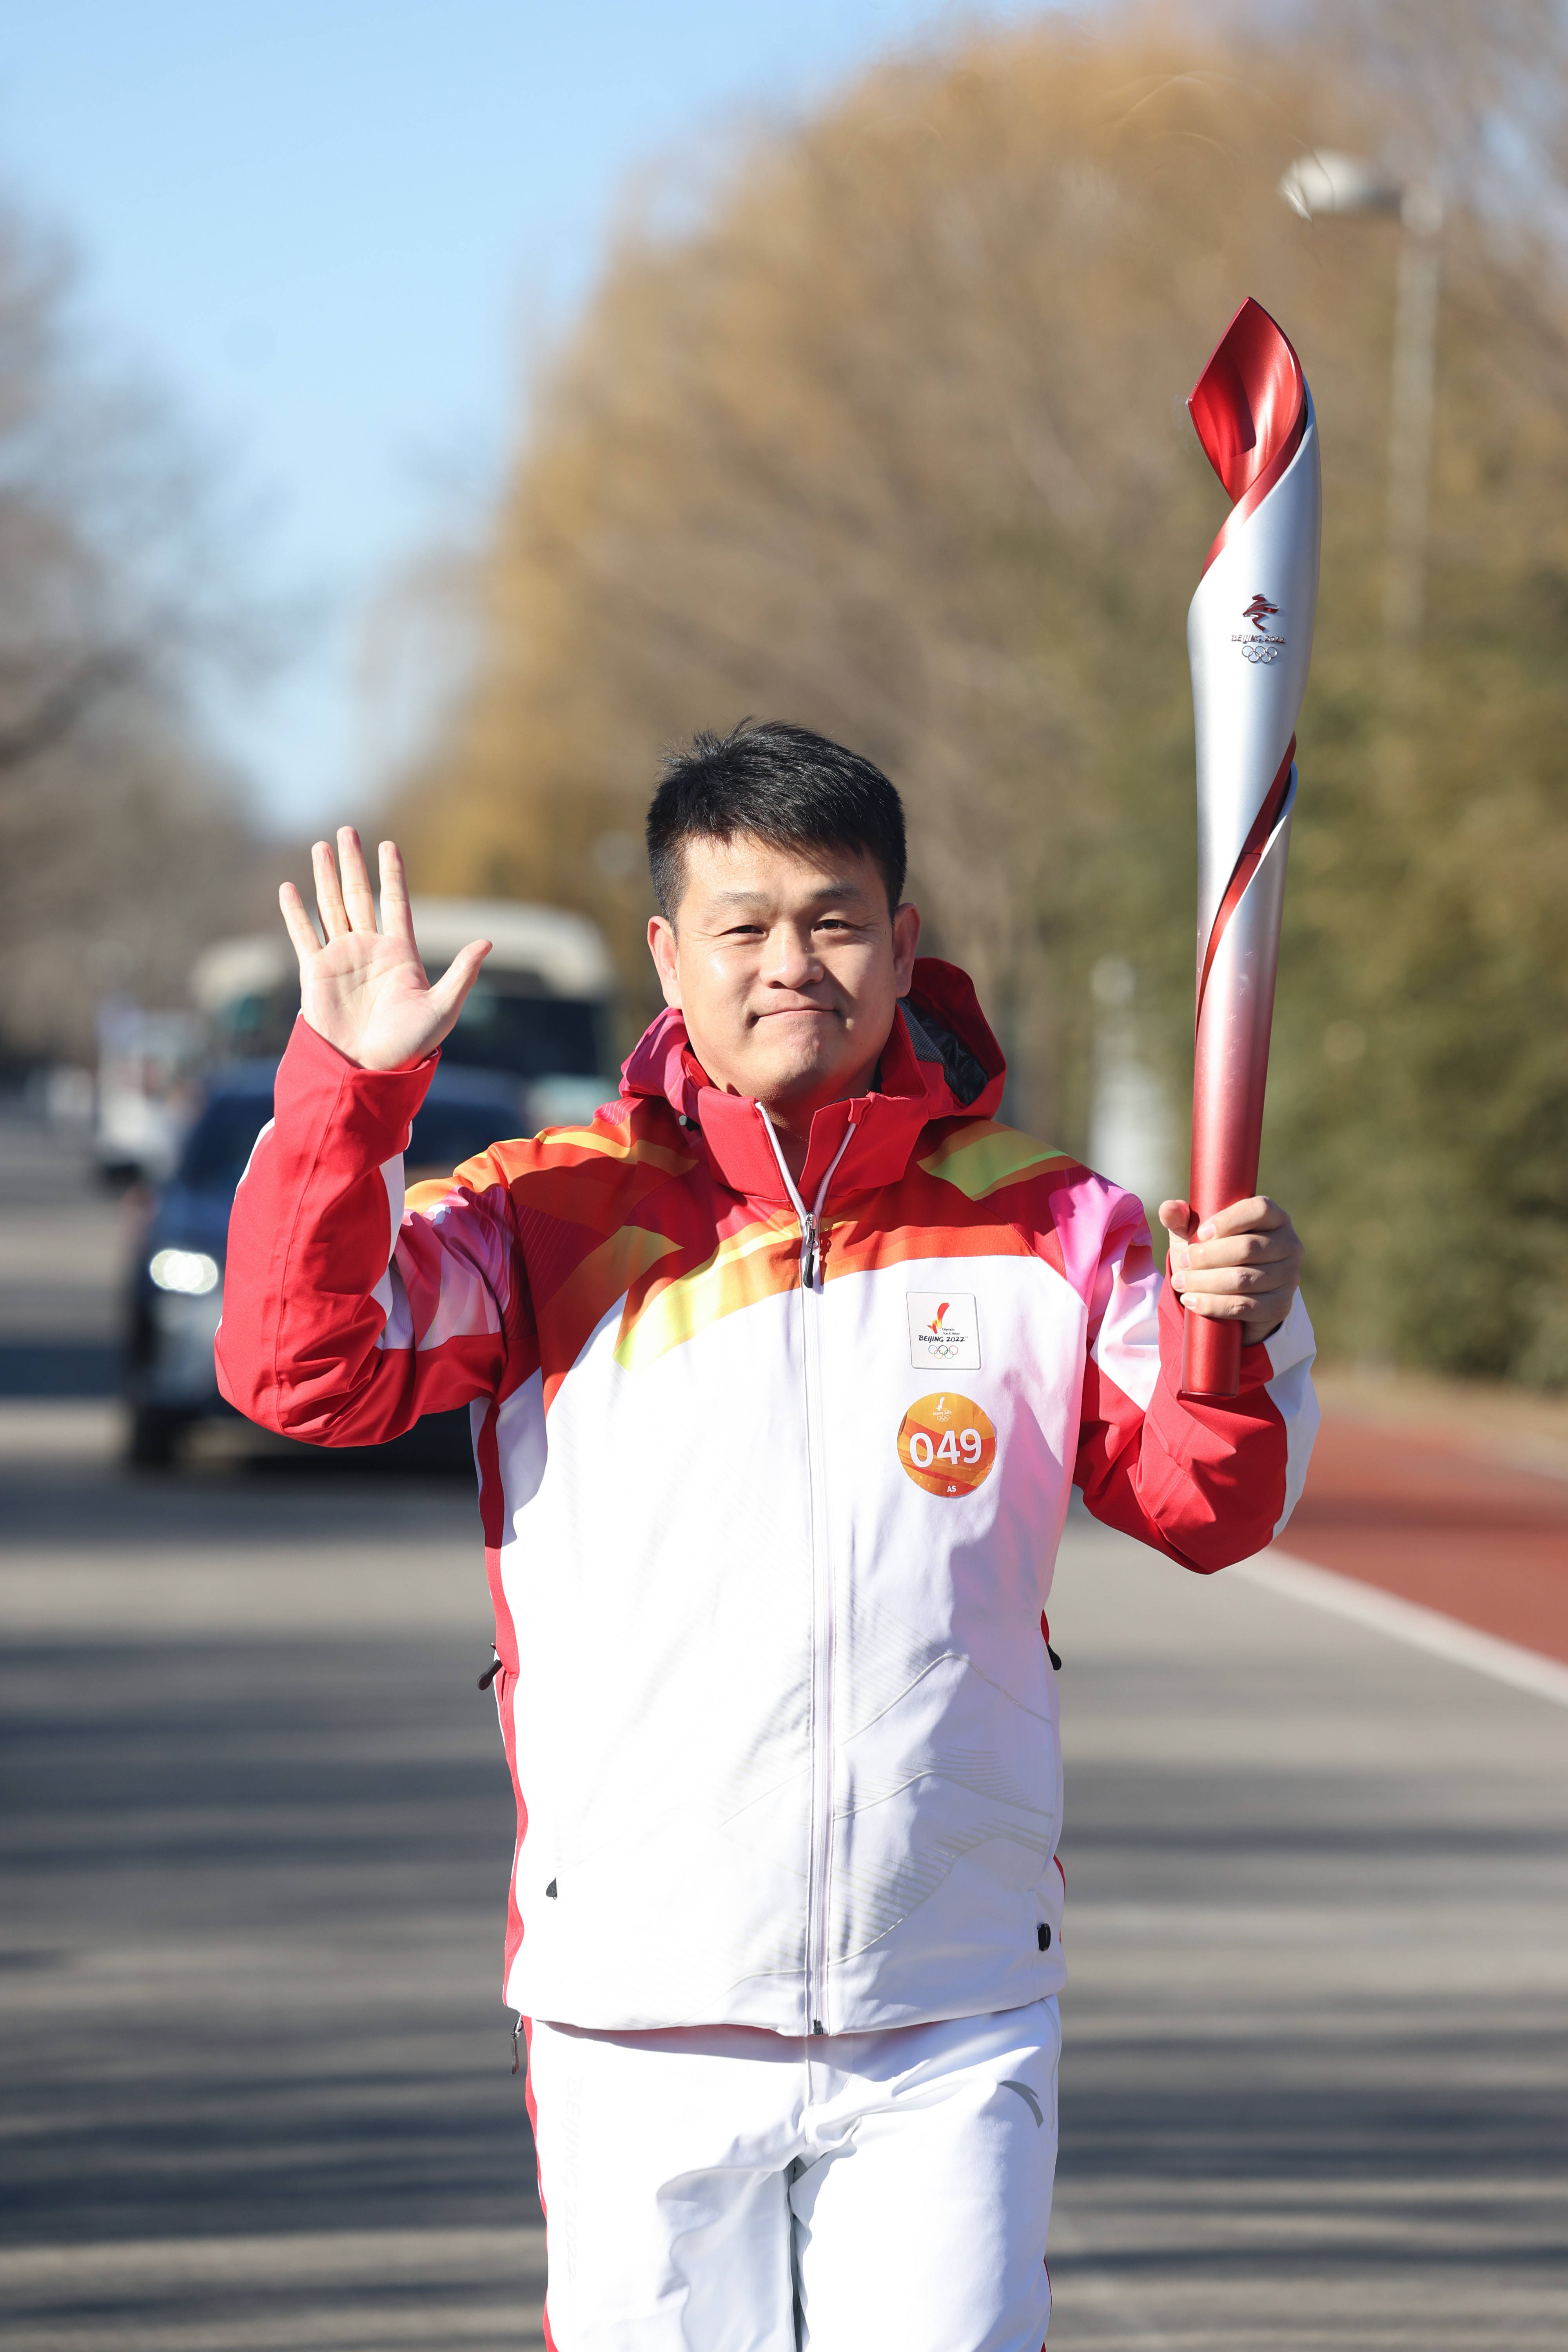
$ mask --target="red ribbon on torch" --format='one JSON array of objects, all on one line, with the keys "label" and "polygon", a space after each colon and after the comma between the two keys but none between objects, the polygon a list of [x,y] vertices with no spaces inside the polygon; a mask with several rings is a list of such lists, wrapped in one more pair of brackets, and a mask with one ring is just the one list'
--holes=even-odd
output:
[{"label": "red ribbon on torch", "polygon": [[1201,444],[1228,496],[1236,502],[1205,558],[1205,572],[1281,477],[1299,448],[1307,423],[1308,395],[1304,373],[1292,344],[1266,310],[1249,297],[1242,303],[1186,403]]}]

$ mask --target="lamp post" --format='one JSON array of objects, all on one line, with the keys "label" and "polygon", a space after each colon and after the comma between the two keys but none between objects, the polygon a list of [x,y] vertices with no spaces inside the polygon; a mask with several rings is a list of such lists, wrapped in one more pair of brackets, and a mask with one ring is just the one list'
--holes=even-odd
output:
[{"label": "lamp post", "polygon": [[1436,380],[1436,353],[1443,207],[1436,191],[1423,183],[1401,184],[1367,160],[1330,151],[1315,151],[1294,160],[1279,181],[1279,194],[1297,214],[1309,222],[1321,215],[1397,215],[1404,229],[1397,278],[1391,376],[1388,468],[1387,553],[1384,604],[1384,630],[1394,644],[1409,645],[1418,636],[1422,621]]}]

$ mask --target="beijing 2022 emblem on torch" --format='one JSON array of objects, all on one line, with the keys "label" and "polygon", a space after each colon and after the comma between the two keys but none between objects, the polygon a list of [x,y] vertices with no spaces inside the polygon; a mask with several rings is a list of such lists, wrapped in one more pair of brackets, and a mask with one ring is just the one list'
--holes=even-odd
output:
[{"label": "beijing 2022 emblem on torch", "polygon": [[[1310,667],[1319,578],[1321,478],[1313,404],[1295,349],[1263,308],[1248,298],[1235,315],[1187,403],[1200,442],[1234,505],[1211,548],[1187,619],[1195,726],[1198,829],[1197,970],[1190,1203],[1200,1220],[1254,1193],[1257,1181],[1291,814],[1297,788],[1294,734]],[[1191,1313],[1184,1318],[1183,1389],[1191,1395],[1226,1397],[1238,1392],[1242,1339],[1239,1327]]]}]

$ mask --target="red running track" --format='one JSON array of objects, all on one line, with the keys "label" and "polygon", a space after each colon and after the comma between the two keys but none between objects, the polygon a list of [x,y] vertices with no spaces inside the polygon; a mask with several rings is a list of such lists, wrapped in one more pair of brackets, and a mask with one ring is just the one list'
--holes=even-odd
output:
[{"label": "red running track", "polygon": [[1428,1607],[1488,1633],[1568,1663],[1568,1477],[1519,1466],[1479,1446],[1468,1447],[1442,1430],[1325,1415],[1301,1501],[1281,1538],[1281,1549],[1291,1554]]}]

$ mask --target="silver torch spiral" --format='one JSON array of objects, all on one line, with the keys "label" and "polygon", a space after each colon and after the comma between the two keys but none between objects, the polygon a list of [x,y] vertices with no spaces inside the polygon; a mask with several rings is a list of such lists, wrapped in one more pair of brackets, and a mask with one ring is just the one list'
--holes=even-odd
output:
[{"label": "silver torch spiral", "polygon": [[[1187,633],[1195,720],[1198,831],[1197,971],[1190,1204],[1201,1220],[1256,1192],[1291,814],[1297,789],[1295,730],[1309,671],[1318,590],[1321,529],[1321,472],[1313,404],[1296,351],[1268,313],[1248,298],[1233,318],[1187,403],[1200,442],[1234,505],[1211,548],[1189,610]],[[1193,1396],[1230,1397],[1239,1389],[1241,1328],[1192,1312],[1184,1318],[1183,1389]]]}]

